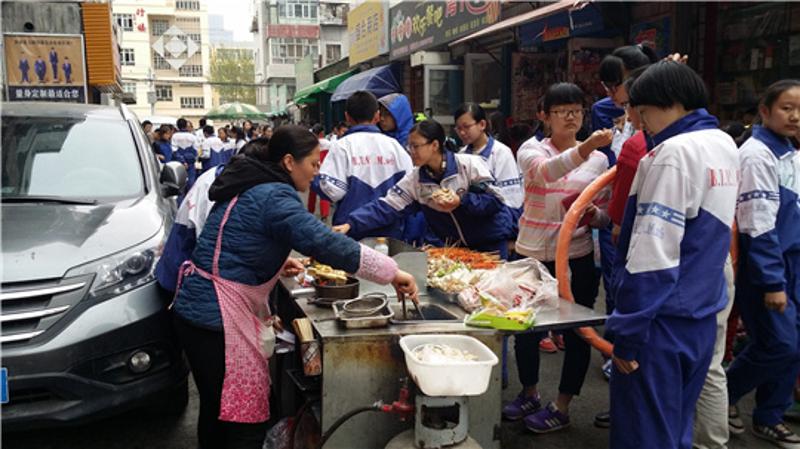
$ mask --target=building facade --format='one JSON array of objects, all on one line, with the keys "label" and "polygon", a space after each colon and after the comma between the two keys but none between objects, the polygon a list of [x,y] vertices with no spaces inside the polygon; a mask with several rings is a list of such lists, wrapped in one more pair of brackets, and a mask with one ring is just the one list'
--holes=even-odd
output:
[{"label": "building facade", "polygon": [[189,118],[195,122],[206,113],[212,104],[212,90],[208,82],[210,54],[209,28],[207,6],[205,0],[114,0],[113,5],[113,18],[122,31],[120,50],[123,87],[131,107],[141,119],[150,115]]},{"label": "building facade", "polygon": [[305,57],[311,54],[314,69],[327,65],[347,56],[346,36],[347,16],[350,4],[350,0],[254,0],[254,16],[252,30],[254,34],[256,67],[256,84],[261,84],[257,90],[257,106],[266,111],[282,111],[290,104],[297,88],[295,80],[295,64]]}]

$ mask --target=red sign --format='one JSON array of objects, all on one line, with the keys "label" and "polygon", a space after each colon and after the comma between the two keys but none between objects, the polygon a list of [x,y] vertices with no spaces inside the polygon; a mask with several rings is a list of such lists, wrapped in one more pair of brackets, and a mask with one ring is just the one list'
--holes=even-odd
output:
[{"label": "red sign", "polygon": [[314,39],[318,39],[320,34],[320,30],[319,26],[311,25],[269,25],[267,32],[268,37],[299,38]]}]

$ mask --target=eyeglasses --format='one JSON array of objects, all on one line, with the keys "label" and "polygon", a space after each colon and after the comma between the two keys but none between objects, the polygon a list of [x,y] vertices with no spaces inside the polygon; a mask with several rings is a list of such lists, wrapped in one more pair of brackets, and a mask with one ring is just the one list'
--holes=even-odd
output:
[{"label": "eyeglasses", "polygon": [[601,80],[601,84],[604,88],[609,94],[615,92],[618,87],[619,87],[619,83],[608,84],[602,81]]},{"label": "eyeglasses", "polygon": [[458,132],[465,132],[467,131],[474,126],[475,126],[479,123],[476,122],[473,122],[473,123],[466,125],[461,125],[455,126],[455,130]]},{"label": "eyeglasses", "polygon": [[550,110],[549,113],[554,115],[560,118],[566,118],[571,116],[576,117],[582,116],[584,113],[584,109],[560,109],[558,110]]},{"label": "eyeglasses", "polygon": [[420,148],[431,144],[433,142],[429,141],[428,142],[420,144],[415,144],[409,143],[407,146],[408,150],[411,151],[416,151]]}]

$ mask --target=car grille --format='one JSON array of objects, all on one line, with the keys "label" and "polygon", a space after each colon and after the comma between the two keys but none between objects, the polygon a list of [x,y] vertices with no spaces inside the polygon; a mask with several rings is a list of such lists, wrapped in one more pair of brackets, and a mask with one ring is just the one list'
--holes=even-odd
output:
[{"label": "car grille", "polygon": [[3,284],[0,293],[0,322],[1,326],[0,344],[24,343],[44,333],[60,319],[85,296],[91,284],[92,275],[65,279],[37,282]]}]

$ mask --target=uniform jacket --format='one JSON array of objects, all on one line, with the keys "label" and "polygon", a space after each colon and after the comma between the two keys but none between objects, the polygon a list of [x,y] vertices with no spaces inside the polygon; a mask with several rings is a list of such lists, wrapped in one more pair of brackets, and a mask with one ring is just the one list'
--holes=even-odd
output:
[{"label": "uniform jacket", "polygon": [[754,294],[768,292],[786,291],[794,300],[798,299],[797,270],[800,266],[800,206],[797,199],[800,188],[800,159],[789,140],[761,126],[755,126],[752,137],[743,144],[741,151],[742,179],[738,201],[737,220],[740,235],[739,284],[745,282]]},{"label": "uniform jacket", "polygon": [[197,179],[179,207],[162,255],[156,267],[156,278],[161,286],[170,291],[175,291],[179,268],[182,263],[190,258],[195,248],[197,240],[204,226],[206,220],[214,204],[208,197],[208,189],[218,174],[225,168],[221,165],[214,170],[208,170]]},{"label": "uniform jacket", "polygon": [[[351,128],[345,136],[332,144],[329,152],[320,169],[320,174],[313,187],[323,198],[336,203],[336,210],[333,216],[333,224],[338,225],[346,222],[350,214],[359,207],[383,196],[407,173],[414,169],[411,159],[406,151],[396,140],[381,133],[376,125],[359,125]],[[402,230],[402,223],[388,223],[385,228],[375,229],[368,236],[383,236],[400,237]]]},{"label": "uniform jacket", "polygon": [[648,341],[650,324],[658,316],[701,319],[717,313],[727,302],[724,266],[730,244],[730,232],[734,217],[740,169],[738,150],[730,136],[719,130],[717,119],[700,109],[677,121],[652,138],[656,147],[641,160],[630,193],[622,225],[615,264],[615,287],[616,308],[606,325],[616,336],[614,354],[624,359],[633,360]]},{"label": "uniform jacket", "polygon": [[[429,226],[442,241],[456,242],[461,241],[463,245],[476,249],[492,248],[494,243],[512,238],[513,223],[510,211],[505,206],[501,191],[495,186],[494,179],[484,161],[477,156],[445,152],[446,167],[441,180],[435,179],[428,169],[417,167],[410,172],[382,198],[374,201],[351,213],[347,221],[351,226],[350,235],[357,239],[369,234],[370,230],[383,227],[421,209]],[[441,188],[448,188],[461,196],[461,205],[450,214],[438,210],[430,196]]]}]

